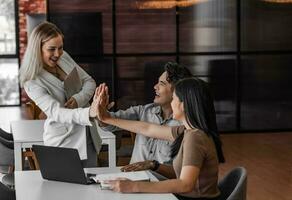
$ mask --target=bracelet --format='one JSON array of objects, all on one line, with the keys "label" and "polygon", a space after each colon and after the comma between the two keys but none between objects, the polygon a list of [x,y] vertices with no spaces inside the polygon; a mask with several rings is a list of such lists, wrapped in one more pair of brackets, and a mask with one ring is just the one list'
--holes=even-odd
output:
[{"label": "bracelet", "polygon": [[158,161],[154,160],[152,160],[153,165],[154,165],[152,169],[154,171],[155,171],[159,168],[160,164]]}]

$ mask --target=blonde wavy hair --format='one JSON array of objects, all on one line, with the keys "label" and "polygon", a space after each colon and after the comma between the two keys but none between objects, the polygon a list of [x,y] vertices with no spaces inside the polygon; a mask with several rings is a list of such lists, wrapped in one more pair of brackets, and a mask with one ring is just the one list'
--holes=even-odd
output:
[{"label": "blonde wavy hair", "polygon": [[42,57],[42,45],[47,41],[51,39],[60,35],[64,38],[63,34],[58,27],[57,28],[54,24],[47,22],[43,22],[34,28],[29,38],[27,48],[24,55],[22,63],[20,69],[20,76],[19,76],[21,87],[23,87],[23,86],[26,81],[35,79],[37,75],[41,72],[44,66],[43,60]]}]

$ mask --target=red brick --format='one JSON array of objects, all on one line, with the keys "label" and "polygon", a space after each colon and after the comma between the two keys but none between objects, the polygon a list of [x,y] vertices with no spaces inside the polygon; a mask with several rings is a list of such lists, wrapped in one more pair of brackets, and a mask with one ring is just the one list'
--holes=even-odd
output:
[{"label": "red brick", "polygon": [[20,57],[21,61],[24,54],[26,48],[27,42],[26,26],[26,22],[25,15],[29,13],[45,13],[46,11],[46,0],[19,0],[18,4],[19,6],[19,31],[20,51],[19,49]]}]

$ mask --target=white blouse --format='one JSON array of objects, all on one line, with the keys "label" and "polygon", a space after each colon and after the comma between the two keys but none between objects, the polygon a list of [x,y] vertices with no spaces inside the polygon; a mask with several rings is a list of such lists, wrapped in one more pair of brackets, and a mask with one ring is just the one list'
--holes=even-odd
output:
[{"label": "white blouse", "polygon": [[96,86],[95,82],[65,51],[59,61],[58,65],[67,74],[69,74],[75,66],[77,70],[82,84],[82,90],[73,96],[76,100],[79,108],[73,109],[68,109],[64,107],[66,101],[64,86],[63,82],[45,70],[40,73],[35,80],[29,80],[24,84],[24,88],[27,94],[46,115],[47,117],[44,127],[43,139],[45,145],[73,148],[77,148],[81,159],[87,159],[86,144],[86,125],[92,125],[89,119],[89,107],[85,108],[82,107],[87,106],[90,99],[94,93]]}]

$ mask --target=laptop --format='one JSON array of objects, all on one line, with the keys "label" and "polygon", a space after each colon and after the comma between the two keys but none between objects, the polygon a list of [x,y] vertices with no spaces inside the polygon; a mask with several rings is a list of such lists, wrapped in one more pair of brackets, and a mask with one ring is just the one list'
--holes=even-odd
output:
[{"label": "laptop", "polygon": [[73,183],[84,184],[92,184],[96,182],[89,177],[93,174],[85,174],[77,149],[58,147],[47,146],[39,145],[32,145],[34,151],[39,164],[40,169],[43,179]]}]

